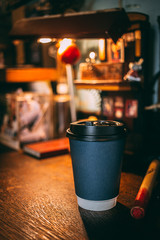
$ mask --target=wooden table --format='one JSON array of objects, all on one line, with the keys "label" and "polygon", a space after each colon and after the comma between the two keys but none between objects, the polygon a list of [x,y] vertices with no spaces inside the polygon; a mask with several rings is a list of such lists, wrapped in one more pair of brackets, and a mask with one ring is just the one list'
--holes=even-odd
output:
[{"label": "wooden table", "polygon": [[74,191],[74,185],[72,171],[71,160],[69,154],[53,157],[42,160],[38,160],[21,152],[4,150],[1,145],[0,162],[0,239],[15,240],[32,239],[79,240],[94,239],[92,240],[115,239],[138,239],[143,236],[143,239],[149,237],[154,240],[158,233],[160,238],[160,201],[155,190],[152,196],[147,213],[144,219],[140,220],[133,219],[130,215],[130,209],[134,202],[134,200],[142,180],[142,176],[126,171],[122,171],[120,190],[117,206],[108,211],[100,212],[87,211],[78,207]]}]

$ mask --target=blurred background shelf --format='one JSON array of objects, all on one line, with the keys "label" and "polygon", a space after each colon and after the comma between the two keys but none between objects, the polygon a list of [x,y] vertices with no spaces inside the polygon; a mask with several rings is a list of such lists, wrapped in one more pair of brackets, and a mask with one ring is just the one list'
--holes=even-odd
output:
[{"label": "blurred background shelf", "polygon": [[[56,81],[57,79],[57,70],[53,68],[35,68],[31,67],[33,68],[20,68],[14,69],[16,68],[10,68],[6,69],[3,71],[0,72],[0,81],[4,81],[12,83],[24,82],[41,81],[45,81],[47,80],[52,81]],[[4,72],[5,71],[5,74]]]},{"label": "blurred background shelf", "polygon": [[77,89],[82,89],[80,88],[87,89],[95,89],[103,91],[136,91],[141,89],[142,87],[141,83],[137,82],[138,83],[126,82],[111,82],[107,80],[75,80],[74,83]]},{"label": "blurred background shelf", "polygon": [[116,42],[121,35],[125,32],[130,25],[129,19],[124,9],[115,9],[95,11],[72,13],[60,14],[40,17],[26,18],[21,19],[15,22],[12,29],[10,33],[12,37],[19,38],[48,36],[56,38],[106,38],[110,37]]}]

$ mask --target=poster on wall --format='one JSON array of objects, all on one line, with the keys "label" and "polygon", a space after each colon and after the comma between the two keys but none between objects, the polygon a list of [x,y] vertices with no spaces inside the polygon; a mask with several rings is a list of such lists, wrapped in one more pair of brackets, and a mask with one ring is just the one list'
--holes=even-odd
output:
[{"label": "poster on wall", "polygon": [[134,99],[127,99],[125,105],[125,116],[129,118],[137,118],[138,116],[138,101]]},{"label": "poster on wall", "polygon": [[107,39],[107,58],[109,62],[124,62],[124,40],[120,38],[115,44],[112,39]]},{"label": "poster on wall", "polygon": [[115,117],[119,119],[121,119],[123,117],[124,109],[124,104],[123,97],[119,96],[116,96],[115,99],[114,108],[115,106]]},{"label": "poster on wall", "polygon": [[106,117],[110,117],[113,116],[114,112],[114,101],[112,97],[104,97],[103,100],[103,115],[108,116]]}]

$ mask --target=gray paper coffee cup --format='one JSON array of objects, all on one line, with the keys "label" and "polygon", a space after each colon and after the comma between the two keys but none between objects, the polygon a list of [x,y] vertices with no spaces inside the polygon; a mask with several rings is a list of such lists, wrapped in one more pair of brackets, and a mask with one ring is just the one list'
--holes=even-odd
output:
[{"label": "gray paper coffee cup", "polygon": [[76,193],[79,206],[85,209],[96,211],[100,211],[107,210],[113,208],[116,204],[119,191],[122,161],[124,149],[126,130],[124,124],[116,121],[106,121],[102,120],[94,121],[86,121],[81,120],[70,124],[70,128],[67,131],[67,136],[69,137],[73,172],[75,188]]}]

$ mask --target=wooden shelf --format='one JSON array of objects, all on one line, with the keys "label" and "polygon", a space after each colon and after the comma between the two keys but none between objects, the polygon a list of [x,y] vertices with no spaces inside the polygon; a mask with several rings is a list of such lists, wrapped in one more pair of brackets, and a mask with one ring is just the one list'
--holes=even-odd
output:
[{"label": "wooden shelf", "polygon": [[75,80],[74,83],[77,89],[95,89],[103,91],[136,91],[141,88],[141,83],[122,82],[114,82],[114,83],[110,81],[106,80]]},{"label": "wooden shelf", "polygon": [[62,14],[39,17],[25,18],[18,21],[14,24],[10,34],[12,37],[17,38],[38,37],[47,36],[57,38],[111,38],[115,41],[125,33],[130,25],[129,19],[124,9],[120,9],[116,8],[117,9],[111,9],[95,11]]},{"label": "wooden shelf", "polygon": [[57,80],[57,70],[53,68],[16,68],[18,69],[12,68],[8,68],[7,70],[6,68],[6,72],[5,81],[8,82],[23,82],[40,81],[53,81]]}]

